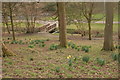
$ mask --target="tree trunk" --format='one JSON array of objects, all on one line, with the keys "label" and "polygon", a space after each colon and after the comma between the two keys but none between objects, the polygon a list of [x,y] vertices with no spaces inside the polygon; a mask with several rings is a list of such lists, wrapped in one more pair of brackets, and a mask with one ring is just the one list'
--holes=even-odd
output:
[{"label": "tree trunk", "polygon": [[59,2],[57,3],[58,9],[58,14],[59,28],[59,34],[60,46],[62,47],[66,47],[67,43],[66,38],[66,17],[65,13],[66,15],[65,10],[65,3],[63,2]]},{"label": "tree trunk", "polygon": [[88,21],[89,33],[89,40],[93,39],[91,37],[91,21]]},{"label": "tree trunk", "polygon": [[32,18],[34,19],[33,22],[33,34],[35,32],[36,22],[36,17]]},{"label": "tree trunk", "polygon": [[106,22],[104,32],[104,41],[103,50],[108,51],[113,51],[114,50],[113,39],[113,6],[112,2],[106,2]]},{"label": "tree trunk", "polygon": [[11,24],[12,28],[12,32],[13,40],[15,40],[15,36],[14,27],[13,21],[12,10],[11,3],[9,3],[10,16]]},{"label": "tree trunk", "polygon": [[[120,23],[118,23],[118,27],[119,25],[118,30],[118,45],[120,46]],[[119,62],[118,66],[120,66],[120,48],[118,50],[119,54],[118,55],[118,62]],[[118,14],[120,14],[120,0],[118,3]],[[118,15],[118,22],[120,22],[120,15]],[[119,70],[120,72],[120,69]]]},{"label": "tree trunk", "polygon": [[8,33],[10,34],[9,26],[8,25],[8,20],[7,19],[5,14],[3,19],[4,21],[5,26],[6,25]]},{"label": "tree trunk", "polygon": [[[120,27],[118,27],[118,45],[120,45]],[[118,14],[120,14],[120,2],[119,0],[118,7]],[[118,15],[118,22],[120,22],[120,15]],[[120,23],[118,23],[118,26],[120,26]]]},{"label": "tree trunk", "polygon": [[6,47],[4,43],[2,43],[2,47],[3,57],[8,56],[14,56],[16,54],[14,53]]},{"label": "tree trunk", "polygon": [[26,18],[26,22],[27,20],[26,25],[27,30],[26,33],[30,33],[30,23],[27,15]]},{"label": "tree trunk", "polygon": [[6,23],[2,22],[3,28],[2,27],[2,32],[5,33],[5,28],[6,30],[5,24]]},{"label": "tree trunk", "polygon": [[7,22],[5,22],[7,29],[7,30],[10,35],[10,32],[9,27]]}]

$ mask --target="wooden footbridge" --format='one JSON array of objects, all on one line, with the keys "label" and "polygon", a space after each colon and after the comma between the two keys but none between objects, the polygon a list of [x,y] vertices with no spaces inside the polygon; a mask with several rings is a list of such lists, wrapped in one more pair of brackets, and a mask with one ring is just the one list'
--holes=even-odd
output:
[{"label": "wooden footbridge", "polygon": [[39,28],[39,32],[49,32],[50,34],[50,32],[55,30],[57,27],[57,23],[49,24],[50,23],[46,24]]}]

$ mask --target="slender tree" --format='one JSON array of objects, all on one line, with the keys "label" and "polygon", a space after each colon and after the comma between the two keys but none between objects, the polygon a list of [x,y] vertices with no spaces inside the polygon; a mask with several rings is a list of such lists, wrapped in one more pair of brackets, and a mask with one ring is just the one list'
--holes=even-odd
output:
[{"label": "slender tree", "polygon": [[8,16],[3,16],[3,24],[6,25],[7,30],[10,35],[10,28],[9,30],[8,20],[5,18]]},{"label": "slender tree", "polygon": [[10,34],[10,31],[8,23],[8,15],[9,17],[8,13],[9,14],[7,6],[4,2],[2,5],[2,10],[3,20],[3,24],[6,25],[6,28],[9,34]]},{"label": "slender tree", "polygon": [[[118,45],[120,46],[120,23],[118,23],[118,27],[119,25],[118,30]],[[120,66],[120,48],[118,50],[119,54],[118,55],[118,62],[119,62],[118,66]],[[118,14],[120,14],[120,0],[118,3]],[[118,15],[118,22],[120,22],[120,15]],[[120,69],[119,70],[120,72]],[[120,77],[120,76],[119,75],[119,77]]]},{"label": "slender tree", "polygon": [[59,34],[60,46],[62,47],[66,47],[67,42],[66,41],[66,21],[65,8],[65,3],[63,2],[58,2],[57,5],[58,10],[58,14],[59,28]]},{"label": "slender tree", "polygon": [[[120,46],[120,27],[118,27],[118,43]],[[120,0],[118,3],[118,14],[120,14]],[[118,15],[118,22],[120,22],[120,15]],[[120,23],[118,23],[118,26],[120,26]],[[120,49],[119,48],[119,50],[120,50]]]},{"label": "slender tree", "polygon": [[114,50],[113,39],[113,3],[111,2],[107,2],[105,3],[106,5],[106,22],[104,32],[104,42],[103,49],[101,50],[109,51],[113,51]]},{"label": "slender tree", "polygon": [[86,19],[88,24],[89,32],[88,30],[89,36],[89,40],[91,40],[92,39],[91,34],[91,24],[92,18],[94,7],[94,2],[89,2],[91,3],[82,3],[82,11],[83,15]]},{"label": "slender tree", "polygon": [[[41,7],[37,4],[39,3],[31,2],[33,3],[23,3],[19,4],[21,5],[21,10],[20,8],[21,14],[21,15],[25,17],[26,23],[26,33],[33,33],[35,29],[37,17],[40,15],[41,10],[39,8]],[[23,10],[23,8],[24,8],[24,9]],[[39,9],[39,10],[38,11],[38,9]],[[39,13],[38,14],[38,12],[39,12]]]},{"label": "slender tree", "polygon": [[10,1],[8,7],[9,5],[9,14],[11,23],[12,31],[13,40],[15,40],[15,33],[14,29],[13,16],[13,8],[16,4],[17,3],[12,3]]}]

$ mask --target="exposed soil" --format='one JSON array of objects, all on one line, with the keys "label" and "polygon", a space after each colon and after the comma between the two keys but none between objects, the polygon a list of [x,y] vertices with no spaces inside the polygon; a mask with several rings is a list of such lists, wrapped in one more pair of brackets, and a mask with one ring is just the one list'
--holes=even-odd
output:
[{"label": "exposed soil", "polygon": [[[79,36],[75,35],[71,36],[71,35],[68,36],[68,40],[69,42],[71,41],[78,45],[84,46],[82,45],[92,46],[89,52],[87,53],[83,51],[77,51],[74,49],[67,47],[69,48],[65,48],[54,50],[49,50],[50,45],[53,44],[59,44],[58,36],[56,35],[49,34],[43,33],[37,33],[35,34],[21,34],[17,35],[17,40],[22,40],[27,42],[31,41],[29,39],[35,40],[38,39],[40,40],[45,39],[50,39],[49,41],[45,41],[46,46],[42,48],[37,45],[33,48],[29,48],[28,45],[30,44],[10,44],[6,43],[6,46],[10,49],[15,53],[18,55],[16,56],[4,57],[3,60],[3,72],[2,76],[5,78],[62,78],[60,77],[69,78],[111,78],[118,78],[118,62],[113,60],[111,57],[111,54],[116,53],[118,53],[117,50],[110,52],[101,51],[102,46],[103,42],[103,38],[98,39],[94,39],[91,41],[87,40],[87,38],[82,38]],[[70,54],[72,57],[73,58],[77,57],[77,60],[73,62],[73,63],[72,67],[68,66],[68,60],[67,58]],[[97,57],[105,59],[105,65],[101,66],[96,63],[96,58],[99,58]],[[84,63],[82,60],[83,55],[84,56],[87,55],[90,57],[90,61],[88,63]],[[3,39],[6,41],[8,37],[7,36],[9,35],[4,35]],[[56,72],[56,68],[58,67],[60,68],[60,72]],[[115,39],[114,43],[117,45],[117,41]]]}]

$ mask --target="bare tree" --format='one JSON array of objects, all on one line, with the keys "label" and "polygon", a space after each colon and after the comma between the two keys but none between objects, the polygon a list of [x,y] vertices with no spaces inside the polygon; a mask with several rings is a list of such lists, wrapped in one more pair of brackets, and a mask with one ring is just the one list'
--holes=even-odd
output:
[{"label": "bare tree", "polygon": [[[67,24],[69,25],[74,24],[75,25],[77,29],[77,33],[80,33],[82,35],[80,36],[85,36],[85,33],[84,35],[86,28],[85,24],[84,26],[83,23],[85,21],[84,18],[82,11],[82,3],[67,3],[66,6],[66,10]],[[77,9],[77,10],[76,11],[76,9]]]},{"label": "bare tree", "polygon": [[8,4],[9,8],[9,13],[10,19],[12,30],[13,41],[14,39],[15,41],[15,33],[14,29],[13,16],[13,11],[16,4],[17,3],[13,3],[9,2]]},{"label": "bare tree", "polygon": [[[118,44],[120,45],[120,27],[118,27]],[[120,1],[118,2],[118,14],[120,14]],[[118,22],[120,22],[120,15],[118,15]],[[120,23],[118,23],[118,26],[120,26]],[[119,49],[120,50],[120,49]],[[119,52],[120,52],[120,51]]]},{"label": "bare tree", "polygon": [[6,6],[7,6],[4,2],[2,5],[2,10],[3,20],[3,24],[7,25],[6,26],[6,28],[9,34],[10,34],[10,31],[8,23],[8,18],[9,14],[8,9]]},{"label": "bare tree", "polygon": [[106,22],[104,32],[104,42],[103,49],[101,50],[112,51],[114,50],[113,39],[113,3],[111,2],[106,2]]},{"label": "bare tree", "polygon": [[[36,21],[38,16],[38,10],[40,6],[37,5],[40,3],[31,2],[33,3],[21,3],[21,7],[22,17],[23,15],[26,21],[26,31],[27,29],[26,33],[33,33],[35,28]],[[39,11],[40,13],[40,10]]]},{"label": "bare tree", "polygon": [[94,7],[94,2],[89,2],[91,3],[82,3],[82,9],[83,15],[86,19],[88,24],[89,29],[88,33],[89,31],[89,40],[91,40],[92,39],[91,34],[91,24],[92,18]]},{"label": "bare tree", "polygon": [[66,41],[66,17],[65,13],[66,15],[65,10],[65,3],[63,2],[58,2],[57,5],[58,10],[58,14],[59,28],[59,33],[60,31],[59,35],[60,45],[62,47],[66,47],[67,42]]}]

